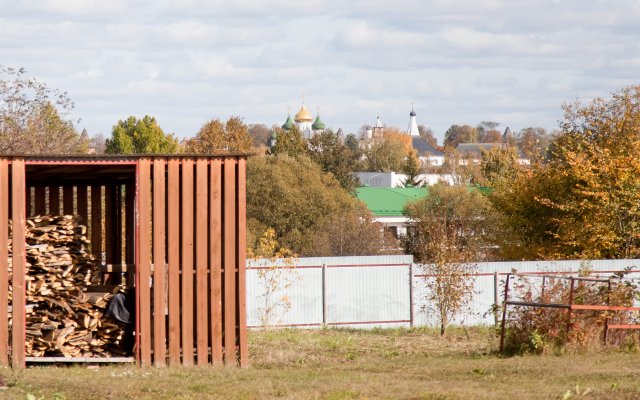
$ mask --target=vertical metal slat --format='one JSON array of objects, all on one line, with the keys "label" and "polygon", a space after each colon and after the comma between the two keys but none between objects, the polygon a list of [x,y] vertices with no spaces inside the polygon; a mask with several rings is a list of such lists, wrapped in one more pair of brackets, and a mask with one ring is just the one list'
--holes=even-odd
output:
[{"label": "vertical metal slat", "polygon": [[154,265],[153,278],[153,285],[154,303],[153,308],[154,334],[153,353],[155,366],[166,366],[165,319],[165,239],[165,159],[156,158],[153,162],[153,261]]},{"label": "vertical metal slat", "polygon": [[237,233],[238,258],[237,262],[238,276],[238,294],[237,307],[238,313],[239,359],[241,367],[245,367],[249,365],[246,314],[246,161],[242,158],[238,160],[237,173],[237,214],[238,218]]},{"label": "vertical metal slat", "polygon": [[151,313],[150,290],[151,245],[150,241],[151,235],[151,221],[150,217],[151,209],[151,188],[150,161],[147,157],[139,160],[138,169],[138,258],[137,262],[138,268],[138,285],[137,289],[138,295],[138,303],[139,311],[137,315],[139,322],[139,328],[138,332],[140,353],[139,359],[141,366],[146,367],[151,365]]},{"label": "vertical metal slat", "polygon": [[236,363],[236,271],[237,263],[236,256],[237,252],[236,233],[236,160],[233,158],[225,158],[224,163],[224,186],[223,190],[224,202],[224,235],[223,237],[224,271],[224,360],[227,365]]},{"label": "vertical metal slat", "polygon": [[183,365],[188,366],[193,366],[194,348],[194,336],[193,332],[194,314],[193,306],[194,302],[193,291],[193,208],[193,171],[194,163],[193,159],[183,159],[182,164],[182,217],[181,235],[182,239],[181,243],[182,247],[182,297],[181,301],[182,321],[182,343]]},{"label": "vertical metal slat", "polygon": [[12,186],[12,259],[13,272],[12,285],[12,310],[13,316],[12,335],[12,366],[22,368],[25,366],[25,335],[26,333],[25,296],[26,255],[25,251],[26,239],[26,200],[25,195],[26,189],[24,159],[14,159],[11,166],[12,176],[11,182]]},{"label": "vertical metal slat", "polygon": [[169,364],[173,366],[180,364],[180,258],[180,230],[179,209],[180,205],[179,188],[180,190],[179,174],[180,160],[171,158],[168,162],[168,194],[167,198],[168,216],[167,226],[168,234],[168,278],[169,340]]}]

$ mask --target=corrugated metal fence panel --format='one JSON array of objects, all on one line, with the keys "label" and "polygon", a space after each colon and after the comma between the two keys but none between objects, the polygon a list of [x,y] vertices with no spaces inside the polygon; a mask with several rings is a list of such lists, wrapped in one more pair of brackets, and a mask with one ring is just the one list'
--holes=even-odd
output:
[{"label": "corrugated metal fence panel", "polygon": [[326,275],[327,301],[327,322],[330,326],[334,324],[345,325],[373,325],[382,327],[390,325],[395,326],[410,324],[410,317],[409,264],[398,264],[393,266],[328,267]]},{"label": "corrugated metal fence panel", "polygon": [[[291,286],[277,294],[281,297],[286,296],[291,302],[291,309],[272,318],[269,324],[291,326],[320,326],[323,322],[323,308],[327,325],[349,326],[366,328],[407,326],[411,317],[410,309],[413,305],[413,321],[415,326],[434,326],[439,323],[431,303],[427,300],[424,271],[420,265],[413,265],[413,288],[409,287],[409,266],[412,260],[412,256],[355,256],[351,257],[331,257],[301,258],[287,261],[298,268],[290,272],[289,278],[294,277]],[[539,261],[478,263],[473,296],[468,308],[451,323],[469,325],[494,325],[495,319],[492,308],[496,298],[496,289],[494,273],[498,273],[497,297],[500,304],[503,294],[503,281],[506,274],[515,270],[522,273],[577,273],[581,267],[588,265],[593,271],[601,271],[604,276],[629,267],[640,269],[640,260],[598,260],[590,261],[571,260],[567,261]],[[254,327],[261,325],[264,306],[265,285],[258,275],[259,268],[269,265],[289,265],[283,260],[247,260],[247,311],[248,325]],[[325,268],[325,296],[323,304],[323,264]],[[409,296],[412,289],[412,302]]]},{"label": "corrugated metal fence panel", "polygon": [[[467,309],[454,319],[453,323],[463,325],[494,324],[494,317],[491,311],[494,300],[494,276],[478,276],[476,278],[473,297]],[[432,305],[427,299],[427,291],[425,287],[425,280],[430,278],[418,277],[414,277],[414,326],[435,326],[439,324],[438,317]]]},{"label": "corrugated metal fence panel", "polygon": [[[247,323],[250,328],[265,325],[322,325],[322,267],[314,268],[286,269],[281,271],[283,278],[289,280],[292,284],[287,288],[267,294],[267,288],[270,270],[247,269]],[[287,311],[278,308],[266,318],[264,312],[267,303],[275,303],[285,296],[290,300],[291,308]]]},{"label": "corrugated metal fence panel", "polygon": [[[457,317],[453,322],[457,324],[470,325],[490,325],[495,323],[494,315],[491,311],[495,300],[494,272],[499,273],[498,297],[498,303],[502,303],[504,290],[504,274],[514,271],[521,273],[577,273],[583,266],[587,266],[595,272],[602,271],[602,276],[608,276],[614,271],[620,271],[626,268],[640,269],[640,260],[634,259],[620,259],[616,260],[598,260],[534,261],[508,262],[489,262],[477,264],[477,275],[475,283],[473,297],[468,308]],[[433,326],[439,324],[433,308],[426,298],[425,281],[424,272],[420,266],[416,265],[414,272],[414,320],[416,326]],[[639,273],[631,275],[637,277]]]},{"label": "corrugated metal fence panel", "polygon": [[[264,325],[263,321],[266,287],[265,278],[259,276],[261,268],[277,265],[282,266],[290,265],[298,268],[283,271],[285,279],[290,280],[292,285],[271,295],[273,299],[285,296],[291,301],[291,309],[284,313],[280,312],[265,322],[269,325],[304,326],[321,326],[323,322],[323,311],[326,307],[326,323],[333,325],[341,325],[349,323],[365,323],[371,326],[384,326],[389,325],[378,321],[409,321],[409,267],[413,257],[392,255],[388,256],[318,257],[302,258],[290,260],[247,260],[247,317],[249,326],[254,327]],[[323,266],[325,266],[325,278],[326,297],[323,305]],[[408,325],[408,322],[391,323],[392,326]]]}]

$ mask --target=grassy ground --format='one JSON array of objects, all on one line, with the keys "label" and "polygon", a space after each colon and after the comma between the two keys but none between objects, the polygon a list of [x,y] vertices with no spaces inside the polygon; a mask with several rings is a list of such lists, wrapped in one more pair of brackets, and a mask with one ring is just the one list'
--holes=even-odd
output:
[{"label": "grassy ground", "polygon": [[5,387],[0,392],[0,398],[21,399],[298,399],[575,399],[640,399],[640,354],[612,351],[595,353],[535,356],[500,357],[494,354],[496,343],[491,331],[484,329],[456,330],[443,340],[432,330],[389,330],[367,331],[332,330],[285,330],[250,333],[252,365],[249,369],[225,368],[177,368],[145,369],[111,366],[92,369],[85,367],[37,367],[22,371],[0,370]]}]

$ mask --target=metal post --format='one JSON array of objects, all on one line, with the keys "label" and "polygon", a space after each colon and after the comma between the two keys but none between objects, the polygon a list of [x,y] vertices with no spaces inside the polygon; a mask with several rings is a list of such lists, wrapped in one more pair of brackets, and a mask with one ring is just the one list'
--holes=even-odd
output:
[{"label": "metal post", "polygon": [[502,353],[504,349],[505,329],[506,315],[508,296],[510,273],[507,273],[506,280],[505,279],[504,300],[502,306],[502,313],[503,311],[502,318],[501,330],[500,345],[500,352]]},{"label": "metal post", "polygon": [[544,298],[546,282],[546,276],[543,276],[542,280],[542,284],[541,295],[540,302],[544,302]]},{"label": "metal post", "polygon": [[[609,310],[607,310],[605,319],[604,324],[604,328],[603,341],[605,346],[606,346],[608,337],[608,334]],[[607,306],[610,306],[611,283],[611,280],[609,277],[608,282],[607,302]]]},{"label": "metal post", "polygon": [[413,299],[413,263],[412,263],[410,264],[409,265],[409,313],[410,327],[413,328],[414,324],[414,320]]},{"label": "metal post", "polygon": [[571,327],[572,309],[573,301],[574,289],[574,285],[575,281],[573,277],[571,277],[570,280],[569,305],[567,316],[566,337],[567,341],[568,340],[569,334]]},{"label": "metal post", "polygon": [[322,324],[323,326],[327,326],[327,320],[328,318],[326,298],[327,297],[326,272],[326,264],[323,264],[322,267],[322,320]]}]

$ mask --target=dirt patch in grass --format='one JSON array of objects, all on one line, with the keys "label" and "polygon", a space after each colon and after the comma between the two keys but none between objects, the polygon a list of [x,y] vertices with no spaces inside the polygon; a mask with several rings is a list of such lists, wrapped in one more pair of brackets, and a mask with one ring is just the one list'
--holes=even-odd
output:
[{"label": "dirt patch in grass", "polygon": [[476,328],[469,329],[453,328],[444,339],[430,329],[358,330],[290,330],[254,331],[250,333],[251,367],[247,369],[229,368],[160,368],[142,369],[129,366],[110,366],[91,369],[84,367],[41,367],[18,371],[2,369],[0,374],[6,387],[0,390],[0,398],[25,399],[29,393],[37,399],[157,399],[495,399],[547,399],[551,398],[620,399],[640,399],[640,354],[613,351],[552,356],[522,356],[506,358],[495,355],[496,339],[492,329]]}]

